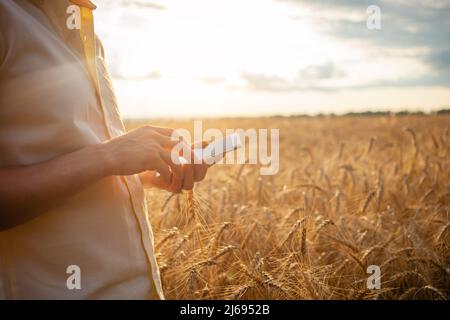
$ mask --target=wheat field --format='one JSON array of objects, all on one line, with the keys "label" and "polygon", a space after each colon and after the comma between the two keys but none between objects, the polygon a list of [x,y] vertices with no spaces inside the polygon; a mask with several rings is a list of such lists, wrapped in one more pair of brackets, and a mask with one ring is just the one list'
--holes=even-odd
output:
[{"label": "wheat field", "polygon": [[[280,172],[273,176],[259,176],[259,165],[218,165],[209,170],[207,178],[195,187],[194,192],[175,195],[155,189],[147,190],[149,215],[155,234],[155,246],[166,298],[171,299],[447,299],[450,295],[450,218],[450,116],[424,116],[272,118],[238,119],[204,119],[204,128],[280,128]],[[368,265],[378,265],[381,270],[381,289],[367,289]],[[156,120],[152,124],[192,130],[193,120]],[[127,130],[145,123],[135,120],[126,124]]]}]

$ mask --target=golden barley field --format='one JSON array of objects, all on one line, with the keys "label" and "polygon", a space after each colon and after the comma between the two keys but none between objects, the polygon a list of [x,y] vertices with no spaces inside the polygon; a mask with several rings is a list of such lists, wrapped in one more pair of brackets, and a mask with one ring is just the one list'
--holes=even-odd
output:
[{"label": "golden barley field", "polygon": [[[225,119],[204,119],[204,128],[280,128],[280,171],[275,176],[259,176],[259,165],[219,165],[210,169],[206,180],[196,186],[193,193],[174,195],[158,190],[147,191],[150,219],[154,228],[156,249],[166,298],[171,299],[447,299],[450,295],[450,116],[344,117]],[[381,270],[381,289],[367,289],[368,265],[378,265]],[[193,120],[156,120],[151,124],[192,129]],[[144,122],[127,122],[128,130]]]}]

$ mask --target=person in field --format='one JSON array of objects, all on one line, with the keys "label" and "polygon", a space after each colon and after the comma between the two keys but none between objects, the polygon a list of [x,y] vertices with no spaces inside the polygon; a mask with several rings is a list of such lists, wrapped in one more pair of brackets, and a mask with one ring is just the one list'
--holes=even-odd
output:
[{"label": "person in field", "polygon": [[[94,31],[93,16],[94,5],[88,0],[1,0],[0,5],[0,299],[164,299],[158,267],[155,259],[152,230],[148,219],[144,191],[145,187],[157,187],[173,192],[192,189],[194,183],[203,179],[207,170],[206,164],[176,164],[171,161],[170,150],[176,142],[171,140],[172,129],[146,126],[125,134],[111,82],[105,63],[103,48]],[[76,4],[80,8],[81,28],[67,28],[68,8]]]}]

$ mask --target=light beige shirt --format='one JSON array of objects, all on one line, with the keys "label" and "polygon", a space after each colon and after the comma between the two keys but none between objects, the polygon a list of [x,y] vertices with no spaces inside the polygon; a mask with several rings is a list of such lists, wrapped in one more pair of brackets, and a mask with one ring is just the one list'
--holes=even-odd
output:
[{"label": "light beige shirt", "polygon": [[[82,21],[81,30],[67,28],[67,9],[72,3],[66,0],[0,0],[0,167],[28,165],[48,160],[91,144],[95,144],[119,135],[124,132],[111,82],[105,64],[103,50],[94,33],[92,11],[86,6],[80,6]],[[56,208],[24,224],[0,233],[0,298],[15,299],[128,299],[163,298],[159,273],[154,255],[152,231],[148,220],[143,188],[137,175],[123,177],[113,176],[103,179],[68,199]],[[81,289],[69,289],[67,268],[72,265],[80,266],[81,274]]]}]

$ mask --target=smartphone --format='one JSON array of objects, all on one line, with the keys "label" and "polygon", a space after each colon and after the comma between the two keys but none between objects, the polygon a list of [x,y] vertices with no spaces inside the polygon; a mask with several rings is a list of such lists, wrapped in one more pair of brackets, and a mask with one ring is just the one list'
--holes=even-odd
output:
[{"label": "smartphone", "polygon": [[203,159],[203,163],[204,162],[208,164],[212,164],[217,162],[224,157],[226,153],[233,151],[242,147],[242,142],[240,137],[238,133],[233,133],[222,139],[216,140],[210,143],[209,145],[202,149],[194,149],[194,155],[199,159]]},{"label": "smartphone", "polygon": [[[194,149],[193,151],[196,158],[201,159],[208,164],[213,164],[217,162],[224,157],[226,153],[239,149],[243,146],[239,134],[234,133],[227,136],[223,139],[216,140],[212,142],[202,149]],[[184,157],[179,157],[180,163],[184,164],[188,162]],[[160,176],[160,172],[156,172],[156,176]]]}]

